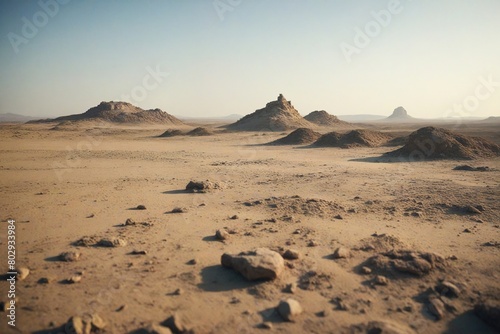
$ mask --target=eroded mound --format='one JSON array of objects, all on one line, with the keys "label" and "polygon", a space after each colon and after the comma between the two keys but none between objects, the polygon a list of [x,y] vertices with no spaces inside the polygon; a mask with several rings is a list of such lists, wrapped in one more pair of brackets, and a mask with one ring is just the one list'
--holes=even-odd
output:
[{"label": "eroded mound", "polygon": [[267,103],[265,107],[245,116],[236,122],[227,126],[227,128],[231,130],[248,131],[283,131],[305,127],[313,127],[314,125],[303,118],[293,106],[290,101],[288,101],[280,94],[277,100]]},{"label": "eroded mound", "polygon": [[213,135],[213,132],[204,127],[198,127],[188,132],[187,135],[192,136],[206,136]]},{"label": "eroded mound", "polygon": [[299,128],[288,135],[268,144],[273,145],[294,145],[309,144],[317,140],[321,135],[321,134],[310,129],[306,128]]},{"label": "eroded mound", "polygon": [[409,274],[415,276],[422,276],[426,275],[436,268],[443,268],[445,265],[445,259],[437,254],[425,252],[421,252],[409,250],[392,250],[390,251],[381,253],[369,259],[367,264],[376,272],[394,275],[397,273]]},{"label": "eroded mound", "polygon": [[175,129],[167,129],[165,132],[158,136],[159,137],[171,137],[176,136],[183,135],[183,132],[181,130]]},{"label": "eroded mound", "polygon": [[330,114],[324,110],[319,110],[321,111],[314,111],[305,116],[304,118],[310,122],[321,126],[327,126],[344,125],[348,125],[349,123],[340,120],[335,116]]},{"label": "eroded mound", "polygon": [[320,147],[339,147],[343,148],[360,147],[377,147],[386,144],[393,139],[392,135],[376,131],[366,130],[354,130],[343,134],[332,132],[326,134],[320,137],[313,145]]},{"label": "eroded mound", "polygon": [[345,208],[334,202],[321,199],[311,199],[303,198],[297,195],[293,196],[273,197],[255,201],[242,203],[247,206],[254,206],[263,205],[268,208],[284,215],[295,214],[324,217],[332,217],[337,214],[345,212]]},{"label": "eroded mound", "polygon": [[442,128],[430,127],[424,127],[410,134],[407,143],[400,149],[387,153],[388,156],[398,157],[412,161],[443,159],[462,159],[469,160],[479,158],[487,158],[500,156],[500,146],[485,139],[478,137],[465,136]]}]

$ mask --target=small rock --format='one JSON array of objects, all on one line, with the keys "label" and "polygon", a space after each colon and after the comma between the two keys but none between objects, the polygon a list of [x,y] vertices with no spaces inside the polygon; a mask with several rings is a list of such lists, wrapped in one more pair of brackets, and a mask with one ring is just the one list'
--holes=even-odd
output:
[{"label": "small rock", "polygon": [[291,260],[298,259],[300,257],[300,253],[296,250],[292,249],[288,249],[284,252],[283,257],[283,258]]},{"label": "small rock", "polygon": [[303,231],[299,229],[295,229],[297,230],[294,230],[293,234],[301,234],[302,232]]},{"label": "small rock", "polygon": [[49,277],[43,277],[38,280],[38,283],[41,284],[48,284],[53,283],[56,279],[56,278],[51,276]]},{"label": "small rock", "polygon": [[442,295],[448,297],[454,298],[459,297],[461,291],[460,290],[457,286],[452,283],[447,281],[443,281],[436,287],[436,291],[438,292]]},{"label": "small rock", "polygon": [[198,260],[195,258],[190,260],[186,263],[189,265],[194,265],[198,263]]},{"label": "small rock", "polygon": [[364,274],[369,274],[373,271],[368,267],[364,266],[362,267],[361,268],[361,272]]},{"label": "small rock", "polygon": [[477,208],[473,206],[470,205],[465,208],[465,210],[466,212],[472,214],[481,214],[481,210],[480,210]]},{"label": "small rock", "polygon": [[97,314],[93,314],[91,318],[91,322],[93,329],[103,330],[106,326],[106,322]]},{"label": "small rock", "polygon": [[336,219],[341,220],[343,219],[343,216],[339,214],[333,217]]},{"label": "small rock", "polygon": [[20,281],[24,280],[29,275],[30,271],[28,268],[24,267],[21,267],[17,269],[17,274],[16,279]]},{"label": "small rock", "polygon": [[81,281],[82,277],[81,275],[75,275],[65,280],[66,283],[70,284],[79,283]]},{"label": "small rock", "polygon": [[259,327],[265,329],[272,329],[273,327],[272,323],[270,322],[265,322],[261,323]]},{"label": "small rock", "polygon": [[377,275],[374,279],[373,283],[377,285],[388,285],[388,279],[386,277],[379,275]]},{"label": "small rock", "polygon": [[130,254],[135,255],[146,255],[147,253],[147,251],[145,250],[132,250],[134,251],[130,252]]},{"label": "small rock", "polygon": [[104,238],[100,240],[97,244],[97,246],[104,247],[123,247],[127,245],[127,241],[121,238],[117,237],[112,237],[114,238]]},{"label": "small rock", "polygon": [[178,296],[183,294],[183,290],[180,288],[176,289],[173,293],[173,295],[177,295]]},{"label": "small rock", "polygon": [[284,320],[293,322],[303,311],[302,307],[298,301],[290,298],[280,302],[278,306],[278,312]]},{"label": "small rock", "polygon": [[185,213],[186,211],[186,209],[179,207],[177,207],[173,209],[169,212],[172,213]]},{"label": "small rock", "polygon": [[65,325],[64,329],[65,329],[66,333],[82,334],[86,334],[90,333],[91,329],[91,323],[87,322],[84,321],[81,317],[77,316],[72,316]]},{"label": "small rock", "polygon": [[234,215],[230,217],[231,220],[235,220],[239,219],[239,216],[238,215]]},{"label": "small rock", "polygon": [[79,260],[81,256],[81,253],[73,251],[67,251],[69,252],[64,252],[59,255],[59,259],[62,261],[70,262],[74,262]]},{"label": "small rock", "polygon": [[124,226],[131,226],[136,225],[136,222],[130,218],[126,219],[126,220],[124,224],[121,225]]},{"label": "small rock", "polygon": [[226,240],[228,239],[230,235],[226,230],[222,229],[223,230],[217,230],[215,234],[216,239],[222,241]]},{"label": "small rock", "polygon": [[319,243],[318,242],[314,240],[310,240],[307,245],[309,247],[314,247],[319,246]]},{"label": "small rock", "polygon": [[346,258],[350,257],[350,250],[347,248],[343,247],[339,247],[334,251],[333,256],[334,259]]},{"label": "small rock", "polygon": [[169,328],[174,334],[182,333],[188,330],[183,321],[183,320],[178,313],[174,313],[174,314],[164,321],[161,325]]},{"label": "small rock", "polygon": [[135,208],[138,210],[146,210],[146,207],[143,205],[139,205]]},{"label": "small rock", "polygon": [[428,302],[427,306],[430,312],[439,320],[443,318],[445,313],[445,305],[438,297],[434,296],[430,296]]},{"label": "small rock", "polygon": [[141,328],[140,332],[139,330],[138,332],[145,334],[172,334],[172,332],[170,329],[170,328],[162,326],[161,325],[152,323],[153,324],[150,324],[145,327]]},{"label": "small rock", "polygon": [[473,232],[469,229],[467,228],[463,230],[463,233],[471,233]]},{"label": "small rock", "polygon": [[297,290],[297,284],[295,283],[289,283],[291,284],[287,284],[283,290],[283,292],[294,294]]}]

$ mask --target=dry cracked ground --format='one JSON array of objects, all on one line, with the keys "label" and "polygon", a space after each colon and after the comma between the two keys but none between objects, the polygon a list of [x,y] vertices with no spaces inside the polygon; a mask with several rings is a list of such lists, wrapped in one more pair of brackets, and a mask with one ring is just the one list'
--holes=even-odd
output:
[{"label": "dry cracked ground", "polygon": [[[500,303],[500,172],[499,159],[470,161],[466,164],[491,167],[488,171],[452,170],[464,161],[440,161],[409,163],[375,163],[366,158],[380,156],[388,148],[304,148],[259,145],[280,138],[283,134],[241,133],[222,133],[207,137],[155,138],[165,129],[85,129],[70,131],[54,131],[42,126],[3,126],[0,135],[1,238],[0,257],[6,259],[7,218],[16,219],[17,265],[26,273],[16,281],[16,329],[7,325],[7,312],[1,312],[0,333],[165,333],[172,332],[205,333],[494,333],[498,330],[498,309],[491,307]],[[264,269],[272,272],[269,280],[249,280],[235,270],[221,265],[221,255],[248,252],[260,248],[284,258],[281,268],[271,267],[276,263],[264,260],[261,268],[245,268],[247,276]],[[185,191],[189,181],[211,181],[208,191]],[[7,302],[8,283],[2,279],[0,301]],[[7,273],[6,261],[2,260],[0,270]]]}]

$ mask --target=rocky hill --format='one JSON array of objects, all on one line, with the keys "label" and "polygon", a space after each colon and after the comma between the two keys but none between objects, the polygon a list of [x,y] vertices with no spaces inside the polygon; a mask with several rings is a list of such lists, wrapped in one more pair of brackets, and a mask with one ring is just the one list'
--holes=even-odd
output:
[{"label": "rocky hill", "polygon": [[315,125],[304,119],[293,106],[290,101],[288,101],[280,94],[277,100],[267,103],[265,107],[245,116],[236,122],[227,126],[227,129],[231,130],[248,131],[282,131],[291,130],[299,128],[303,128],[314,127]]},{"label": "rocky hill", "polygon": [[58,117],[54,119],[48,119],[33,121],[31,123],[63,122],[68,121],[76,122],[81,121],[101,121],[113,123],[152,124],[184,125],[184,123],[175,117],[159,109],[145,110],[126,102],[117,102],[111,101],[109,102],[102,102],[98,105],[89,109],[85,113]]}]

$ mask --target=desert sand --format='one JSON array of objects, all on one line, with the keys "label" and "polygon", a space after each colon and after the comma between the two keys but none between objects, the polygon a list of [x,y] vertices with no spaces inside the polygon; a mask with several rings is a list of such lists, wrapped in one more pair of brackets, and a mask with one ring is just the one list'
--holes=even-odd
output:
[{"label": "desert sand", "polygon": [[[189,136],[157,137],[168,129],[164,126],[77,126],[53,130],[54,124],[31,124],[23,125],[0,125],[1,259],[6,259],[7,218],[16,219],[17,265],[29,269],[29,276],[17,282],[17,330],[6,325],[5,312],[1,312],[0,333],[72,333],[67,324],[69,317],[98,314],[106,326],[93,332],[118,333],[138,333],[151,324],[160,324],[175,314],[191,333],[365,333],[382,328],[382,333],[495,333],[495,328],[479,318],[473,307],[484,302],[500,304],[500,161],[497,156],[472,160],[440,160],[386,163],[377,159],[395,148],[386,146],[344,148],[303,145],[266,145],[292,132],[229,132],[208,124],[197,124],[209,129],[211,136]],[[286,256],[284,269],[276,279],[251,281],[220,263],[223,253],[234,254],[265,247]],[[460,134],[480,136],[500,144],[498,124],[472,123],[452,128]],[[363,127],[404,137],[421,126],[379,123]],[[304,311],[287,322],[276,309],[281,300],[295,299]],[[189,182],[206,180],[218,185],[219,189],[192,193],[184,190]],[[453,170],[457,165],[488,166],[488,171]],[[81,253],[77,261],[62,261],[62,252]],[[105,238],[117,240],[116,247],[101,247],[95,244]],[[7,281],[0,281],[0,301],[6,301]],[[225,241],[214,236],[217,230],[223,231]],[[0,271],[7,272],[6,261],[1,260]],[[290,250],[299,257],[292,260],[285,250]],[[83,238],[89,246],[75,243]]]}]

